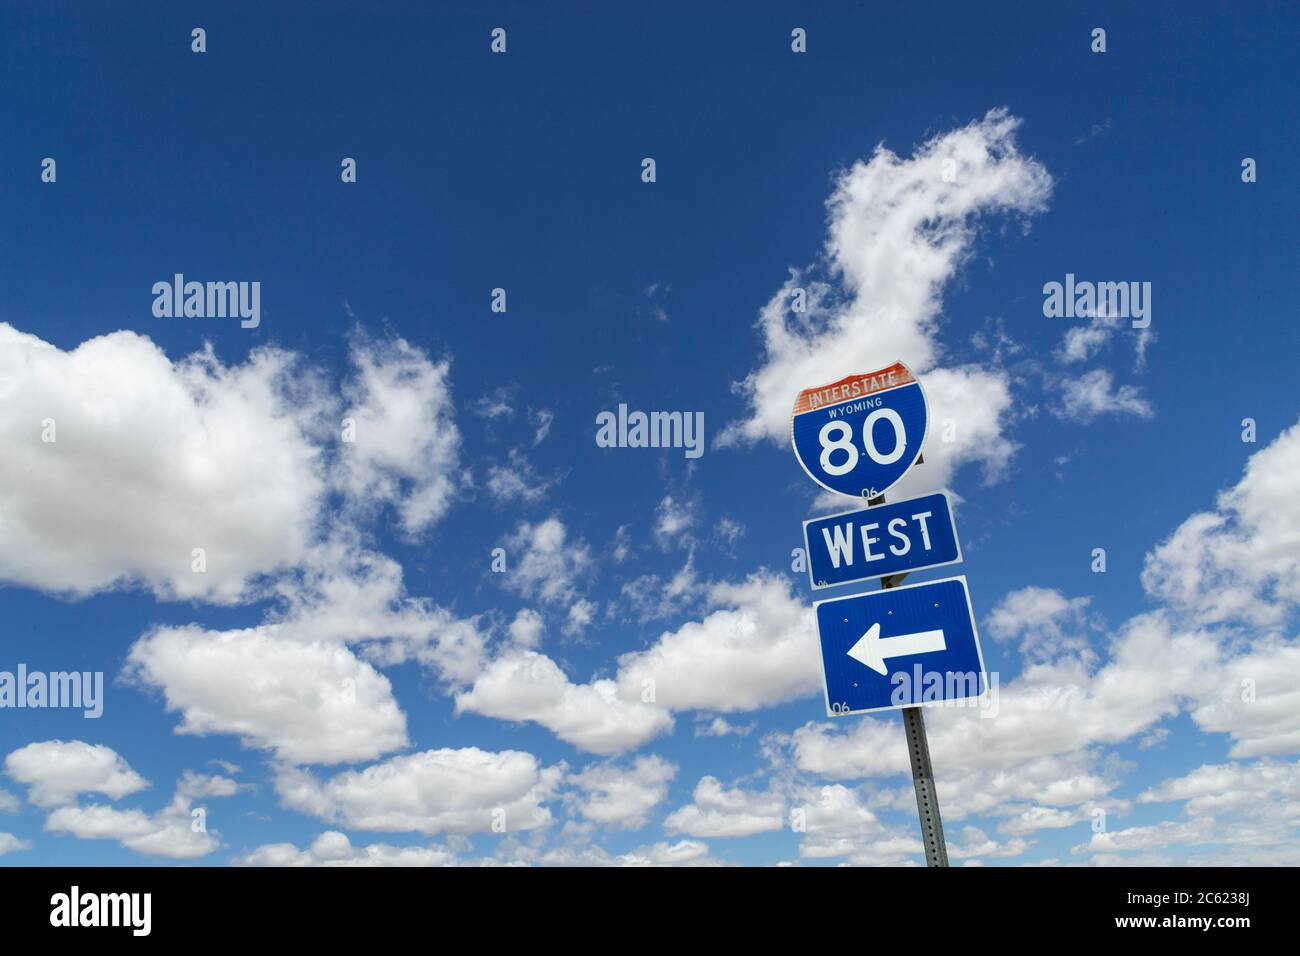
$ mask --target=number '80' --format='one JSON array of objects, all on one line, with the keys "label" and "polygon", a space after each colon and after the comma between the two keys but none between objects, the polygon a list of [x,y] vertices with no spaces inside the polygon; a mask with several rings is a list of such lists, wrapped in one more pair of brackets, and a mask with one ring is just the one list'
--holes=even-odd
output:
[{"label": "number '80'", "polygon": [[[862,443],[870,459],[880,465],[888,465],[897,461],[903,456],[906,445],[906,431],[902,419],[895,410],[887,408],[880,408],[871,412],[864,420],[862,426]],[[823,425],[818,435],[821,446],[820,466],[830,476],[839,476],[851,472],[859,462],[859,450],[853,442],[853,428],[844,420],[832,420]],[[874,443],[873,428],[876,421],[882,419],[888,422],[894,430],[895,443],[892,452],[882,455]],[[846,456],[844,461],[837,465],[831,463],[832,452],[842,450]]]}]

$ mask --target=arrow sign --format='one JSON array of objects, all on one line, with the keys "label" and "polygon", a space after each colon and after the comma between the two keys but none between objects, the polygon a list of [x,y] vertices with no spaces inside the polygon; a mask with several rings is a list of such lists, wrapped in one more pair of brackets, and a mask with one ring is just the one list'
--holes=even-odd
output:
[{"label": "arrow sign", "polygon": [[921,497],[893,502],[808,520],[803,523],[808,568],[812,589],[817,589],[957,563],[962,560],[961,546],[957,538],[948,492],[940,492]]},{"label": "arrow sign", "polygon": [[870,712],[981,697],[988,685],[965,577],[961,576],[815,602],[828,714],[833,716]]},{"label": "arrow sign", "polygon": [[938,629],[897,636],[885,641],[880,638],[880,624],[876,623],[847,651],[847,655],[882,675],[888,675],[885,659],[937,652],[946,649],[943,629]]}]

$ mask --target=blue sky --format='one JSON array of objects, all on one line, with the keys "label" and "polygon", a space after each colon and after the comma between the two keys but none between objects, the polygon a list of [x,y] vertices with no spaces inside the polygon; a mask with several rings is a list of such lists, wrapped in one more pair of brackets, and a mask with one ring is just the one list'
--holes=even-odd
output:
[{"label": "blue sky", "polygon": [[[906,360],[925,381],[936,420],[953,419],[956,442],[931,441],[906,493],[951,488],[965,557],[966,573],[989,667],[1004,685],[999,717],[937,714],[930,730],[949,841],[958,863],[1297,862],[1295,819],[1279,809],[1300,791],[1295,605],[1300,596],[1300,515],[1284,489],[1299,451],[1290,276],[1296,273],[1294,10],[1181,4],[1178,18],[1106,4],[1087,10],[760,4],[731,15],[660,5],[637,11],[389,7],[379,14],[327,2],[304,14],[143,3],[126,13],[11,4],[0,11],[1,204],[10,227],[0,234],[0,430],[13,454],[0,474],[0,670],[103,671],[104,716],[54,709],[0,710],[2,863],[457,862],[923,862],[897,715],[825,720],[807,576],[790,568],[804,518],[850,507],[818,493],[780,433],[796,390]],[[1043,284],[1078,279],[1151,283],[1151,328],[1043,315]],[[617,407],[704,412],[707,451],[597,448],[595,415]],[[261,282],[261,322],[153,316],[151,286],[173,277]],[[787,313],[792,287],[825,291],[806,320]],[[192,572],[190,547],[212,551],[207,572]],[[790,51],[792,28],[807,29],[808,53]],[[190,52],[193,27],[207,29],[207,53]],[[342,158],[356,158],[357,183],[340,182]],[[488,51],[496,26],[507,29],[507,53]],[[356,443],[339,441],[342,418],[357,421]],[[635,691],[648,675],[660,696],[648,704]],[[507,312],[489,310],[492,289],[506,289]]]}]

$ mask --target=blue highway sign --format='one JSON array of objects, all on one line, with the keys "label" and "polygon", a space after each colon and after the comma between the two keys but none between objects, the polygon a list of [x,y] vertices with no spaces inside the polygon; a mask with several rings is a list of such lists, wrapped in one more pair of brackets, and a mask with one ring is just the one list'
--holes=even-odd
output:
[{"label": "blue highway sign", "polygon": [[847,377],[829,385],[802,390],[797,398],[792,415],[792,442],[797,459],[810,477],[827,490],[855,497],[870,498],[880,495],[901,479],[921,454],[928,426],[927,404],[921,384],[901,361],[885,369]]},{"label": "blue highway sign", "polygon": [[825,682],[827,713],[832,716],[878,711],[978,697],[985,692],[987,681],[965,577],[956,577],[815,602]]},{"label": "blue highway sign", "polygon": [[929,495],[808,520],[803,523],[811,587],[816,589],[957,563],[963,558],[952,517],[950,499],[946,491]]}]

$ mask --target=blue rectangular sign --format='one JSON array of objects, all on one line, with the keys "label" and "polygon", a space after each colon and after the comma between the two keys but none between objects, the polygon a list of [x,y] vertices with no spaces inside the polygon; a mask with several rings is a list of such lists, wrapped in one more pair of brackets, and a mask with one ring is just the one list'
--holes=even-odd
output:
[{"label": "blue rectangular sign", "polygon": [[814,604],[818,627],[828,715],[838,716],[980,697],[988,685],[965,577],[957,577],[819,601]]},{"label": "blue rectangular sign", "polygon": [[962,556],[947,492],[939,493],[804,521],[804,532],[811,587],[817,589],[961,562]]}]

